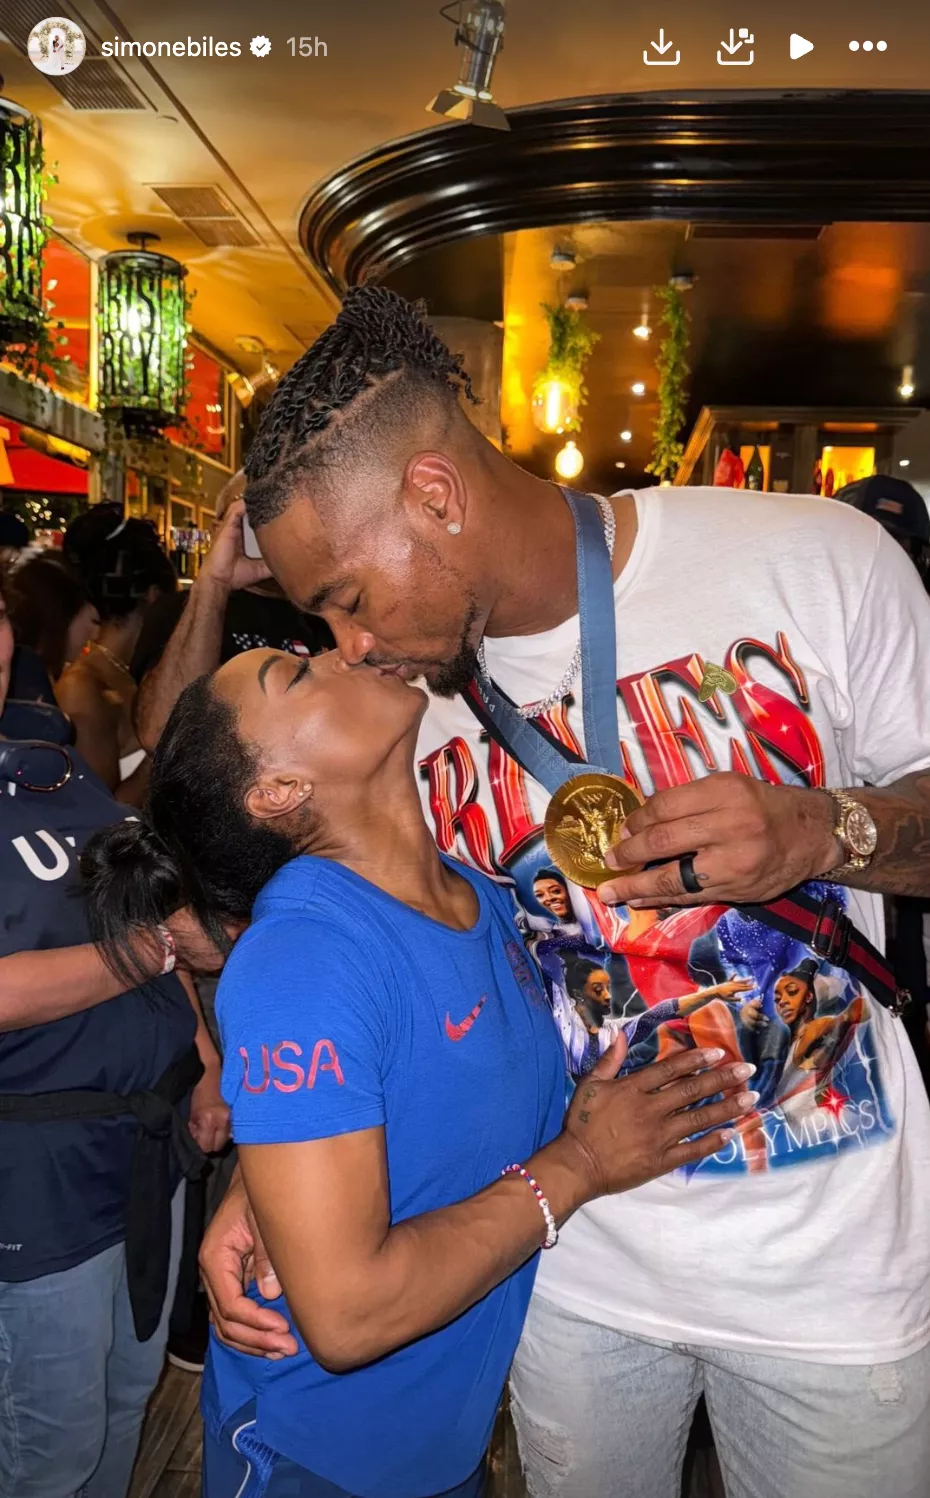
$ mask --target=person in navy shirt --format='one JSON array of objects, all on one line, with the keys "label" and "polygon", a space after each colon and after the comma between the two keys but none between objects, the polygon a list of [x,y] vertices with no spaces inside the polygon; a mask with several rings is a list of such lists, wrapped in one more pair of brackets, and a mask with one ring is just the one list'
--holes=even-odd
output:
[{"label": "person in navy shirt", "polygon": [[[563,1124],[566,1082],[543,988],[519,938],[509,890],[439,855],[422,815],[412,762],[426,695],[388,670],[348,666],[335,651],[300,661],[284,653],[256,649],[187,687],[175,705],[153,758],[147,825],[128,822],[95,838],[88,857],[93,926],[118,965],[134,927],[185,901],[213,940],[253,915],[227,961],[217,999],[225,1055],[223,1078],[245,1185],[283,1287],[277,1306],[297,1328],[291,1356],[266,1362],[213,1341],[204,1380],[204,1498],[312,1495],[316,1498],[469,1498],[480,1493],[491,1428],[528,1303],[539,1250],[581,1202],[639,1182],[720,1148],[721,1126],[752,1104],[738,1092],[748,1068],[712,1068],[722,1053],[691,1053],[616,1082],[623,1045],[615,1046],[574,1098]],[[701,1112],[702,1138],[686,1105],[722,1093]]]},{"label": "person in navy shirt", "polygon": [[90,941],[78,861],[87,838],[125,814],[76,753],[61,744],[12,740],[5,707],[11,676],[14,637],[0,596],[0,1108],[0,1494],[4,1498],[125,1498],[146,1403],[161,1370],[170,1292],[180,1240],[181,1173],[196,1168],[198,1153],[181,1117],[192,1107],[191,1126],[203,1148],[216,1148],[223,1136],[218,1059],[195,1010],[190,983],[171,971],[183,939],[184,919],[176,920],[177,939],[151,928],[137,932],[133,947],[143,986],[130,986],[109,969]]}]

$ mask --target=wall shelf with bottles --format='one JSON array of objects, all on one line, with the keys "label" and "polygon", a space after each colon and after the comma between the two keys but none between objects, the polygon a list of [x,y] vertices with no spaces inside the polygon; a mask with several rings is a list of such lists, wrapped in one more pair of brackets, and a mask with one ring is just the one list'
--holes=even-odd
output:
[{"label": "wall shelf with bottles", "polygon": [[[864,410],[858,409],[703,407],[693,428],[675,481],[676,485],[713,485],[716,479],[733,487],[779,493],[833,494],[847,482],[890,469],[897,434],[922,414],[921,409],[912,406]],[[729,451],[733,463],[721,462]]]}]

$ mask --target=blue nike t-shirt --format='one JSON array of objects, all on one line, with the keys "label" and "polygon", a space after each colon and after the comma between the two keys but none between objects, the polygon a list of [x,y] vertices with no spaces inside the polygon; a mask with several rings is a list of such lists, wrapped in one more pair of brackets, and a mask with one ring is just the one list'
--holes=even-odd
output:
[{"label": "blue nike t-shirt", "polygon": [[[305,1141],[384,1126],[393,1223],[463,1201],[497,1179],[505,1165],[524,1160],[558,1133],[566,1095],[561,1053],[541,985],[515,928],[510,895],[470,868],[449,864],[476,889],[480,913],[472,930],[456,932],[412,910],[336,863],[302,856],[289,864],[269,883],[255,907],[254,923],[237,943],[219,983],[217,1010],[224,1046],[223,1092],[232,1110],[233,1136],[244,1145]],[[241,1408],[255,1399],[257,1438],[298,1465],[363,1498],[425,1498],[459,1485],[475,1470],[487,1446],[502,1388],[521,1330],[536,1268],[536,1257],[449,1325],[361,1369],[334,1375],[318,1365],[301,1340],[297,1355],[275,1363],[236,1353],[213,1340],[204,1391],[204,1414],[216,1433]]]}]

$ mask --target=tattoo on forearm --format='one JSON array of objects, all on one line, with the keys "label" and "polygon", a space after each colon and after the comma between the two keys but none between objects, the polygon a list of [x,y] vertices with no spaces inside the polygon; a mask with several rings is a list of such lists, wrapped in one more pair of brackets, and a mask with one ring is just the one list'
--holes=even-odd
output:
[{"label": "tattoo on forearm", "polygon": [[878,831],[877,849],[871,865],[860,873],[852,873],[846,881],[851,886],[893,894],[918,897],[930,895],[930,771],[922,771],[906,777],[885,789],[854,788],[848,793],[865,804],[875,820]]}]

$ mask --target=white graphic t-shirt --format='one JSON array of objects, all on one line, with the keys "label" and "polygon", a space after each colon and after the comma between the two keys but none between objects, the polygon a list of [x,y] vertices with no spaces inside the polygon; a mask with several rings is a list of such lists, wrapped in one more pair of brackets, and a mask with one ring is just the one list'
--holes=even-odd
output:
[{"label": "white graphic t-shirt", "polygon": [[[930,1341],[930,1109],[905,1030],[848,972],[816,959],[810,949],[723,906],[645,912],[607,909],[552,868],[541,833],[548,793],[486,737],[463,700],[433,700],[424,722],[417,761],[424,802],[440,848],[512,883],[526,937],[543,971],[572,1075],[584,1074],[622,1024],[634,1067],[688,1047],[722,1045],[731,1058],[754,1061],[760,1103],[718,1156],[626,1194],[593,1202],[568,1222],[556,1249],[543,1255],[536,1292],[584,1317],[636,1335],[820,1361],[856,1363],[900,1359]],[[906,555],[871,520],[832,501],[695,489],[653,489],[636,495],[639,534],[616,586],[618,724],[626,777],[644,794],[723,769],[802,787],[882,785],[930,764],[930,603]],[[518,704],[543,700],[562,676],[578,639],[574,618],[546,634],[486,641],[489,671]],[[879,898],[820,883],[811,892],[834,895],[876,946],[884,941]],[[579,686],[541,721],[564,743],[581,748],[583,728]],[[719,685],[705,703],[698,696],[709,664]]]}]

